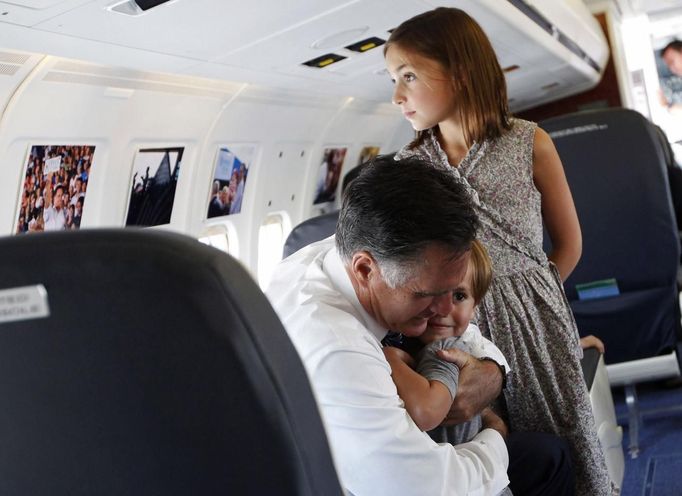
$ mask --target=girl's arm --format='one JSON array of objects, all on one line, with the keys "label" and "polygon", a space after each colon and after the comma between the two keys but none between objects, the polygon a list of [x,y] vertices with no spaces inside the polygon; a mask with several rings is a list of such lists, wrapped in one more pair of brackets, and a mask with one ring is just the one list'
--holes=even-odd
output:
[{"label": "girl's arm", "polygon": [[593,335],[589,335],[584,337],[580,338],[580,344],[583,349],[588,349],[586,348],[595,347],[603,355],[605,351],[605,347],[603,343],[600,339]]},{"label": "girl's arm", "polygon": [[396,385],[399,395],[405,404],[405,408],[418,427],[423,431],[431,430],[439,425],[446,416],[453,400],[447,387],[439,381],[430,381],[413,370],[410,365],[413,361],[409,354],[397,348],[391,347],[384,347],[384,354],[391,367],[393,380]]},{"label": "girl's arm", "polygon": [[533,176],[535,185],[541,195],[541,205],[543,219],[552,243],[552,251],[547,256],[557,267],[562,280],[566,280],[577,264],[582,252],[582,240],[579,222],[571,194],[558,153],[550,137],[544,130],[537,128],[534,141],[533,162]]}]

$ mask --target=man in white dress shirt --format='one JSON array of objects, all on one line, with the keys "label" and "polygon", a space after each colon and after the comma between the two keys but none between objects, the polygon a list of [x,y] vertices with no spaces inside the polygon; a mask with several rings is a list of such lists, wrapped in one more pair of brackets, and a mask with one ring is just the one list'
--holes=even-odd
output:
[{"label": "man in white dress shirt", "polygon": [[[465,275],[470,245],[479,223],[464,188],[454,182],[451,174],[412,158],[397,162],[390,157],[378,157],[351,183],[345,194],[335,237],[331,237],[300,250],[280,263],[266,292],[301,357],[311,381],[343,486],[354,496],[405,495],[495,495],[508,485],[507,468],[509,460],[504,438],[506,426],[488,425],[471,441],[462,445],[436,444],[409,417],[398,394],[380,343],[390,329],[412,337],[423,333],[429,319],[447,316],[453,308],[453,293]],[[448,350],[445,357],[460,367],[459,405],[453,408],[453,417],[463,419],[483,409],[501,392],[503,364],[478,360],[459,350]],[[557,479],[555,472],[543,476]]]},{"label": "man in white dress shirt", "polygon": [[46,200],[46,207],[43,212],[44,228],[45,231],[56,231],[65,229],[66,219],[66,212],[64,208],[64,199],[63,201],[64,188],[61,184],[57,184],[52,191],[51,183],[48,182]]}]

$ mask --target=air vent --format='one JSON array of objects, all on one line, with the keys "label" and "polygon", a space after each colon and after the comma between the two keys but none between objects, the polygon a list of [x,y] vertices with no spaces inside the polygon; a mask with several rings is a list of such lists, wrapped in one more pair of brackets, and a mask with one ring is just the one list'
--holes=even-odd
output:
[{"label": "air vent", "polygon": [[21,66],[17,65],[8,64],[0,63],[0,75],[7,76],[13,76],[19,70]]},{"label": "air vent", "polygon": [[23,65],[24,63],[28,61],[31,55],[22,53],[15,53],[0,51],[0,62],[4,62],[6,63]]},{"label": "air vent", "polygon": [[163,4],[172,2],[176,0],[122,0],[124,1],[119,1],[105,8],[113,12],[114,12],[131,16],[138,16],[153,8]]},{"label": "air vent", "polygon": [[158,6],[162,4],[167,3],[172,0],[132,0],[144,11],[146,11],[150,9]]},{"label": "air vent", "polygon": [[310,66],[308,67],[322,68],[326,67],[341,60],[346,59],[347,57],[332,53],[329,53],[303,63],[303,65]]}]

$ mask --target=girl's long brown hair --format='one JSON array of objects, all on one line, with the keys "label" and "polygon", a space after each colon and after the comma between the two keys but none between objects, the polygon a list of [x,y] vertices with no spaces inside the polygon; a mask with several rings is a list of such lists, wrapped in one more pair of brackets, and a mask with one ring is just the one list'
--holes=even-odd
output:
[{"label": "girl's long brown hair", "polygon": [[[467,145],[498,137],[511,127],[505,78],[490,41],[478,23],[461,9],[441,7],[418,15],[404,22],[392,32],[384,48],[384,55],[391,45],[399,46],[403,50],[414,53],[439,63],[447,73],[452,75],[458,100],[457,107]],[[416,145],[422,140],[418,139]]]}]

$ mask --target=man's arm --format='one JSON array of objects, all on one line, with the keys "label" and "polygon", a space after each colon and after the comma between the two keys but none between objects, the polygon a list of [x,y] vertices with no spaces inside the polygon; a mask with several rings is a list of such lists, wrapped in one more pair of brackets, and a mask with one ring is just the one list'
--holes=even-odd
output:
[{"label": "man's arm", "polygon": [[399,395],[405,404],[406,409],[419,428],[423,431],[434,429],[444,420],[450,408],[453,398],[448,388],[441,381],[429,380],[411,368],[412,357],[404,351],[394,347],[384,347],[384,354],[391,367],[391,376],[396,385]]},{"label": "man's arm", "polygon": [[348,490],[355,494],[400,494],[404,496],[414,496],[428,494],[466,494],[497,495],[508,483],[506,472],[508,457],[501,432],[489,428],[484,429],[471,441],[455,447],[449,444],[438,445],[420,431],[402,406],[390,375],[390,369],[383,357],[373,357],[368,353],[346,352],[338,351],[329,355],[313,369],[311,378],[341,479]]},{"label": "man's arm", "polygon": [[52,200],[53,192],[52,190],[53,186],[52,181],[53,173],[48,173],[46,179],[46,184],[44,196],[44,203],[43,207],[44,211],[49,207],[52,206]]}]

